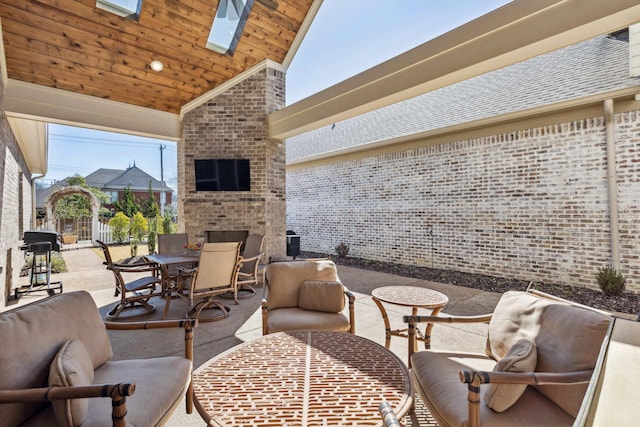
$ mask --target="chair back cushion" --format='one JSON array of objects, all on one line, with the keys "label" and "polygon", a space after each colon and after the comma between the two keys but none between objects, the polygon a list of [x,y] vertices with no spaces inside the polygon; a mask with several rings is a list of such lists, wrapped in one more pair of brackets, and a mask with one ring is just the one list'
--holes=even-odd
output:
[{"label": "chair back cushion", "polygon": [[329,260],[315,260],[313,261],[300,261],[278,262],[267,265],[265,272],[266,284],[268,287],[268,305],[270,309],[293,307],[298,307],[298,299],[300,286],[306,281],[318,280],[321,281],[339,281],[335,264]]},{"label": "chair back cushion", "polygon": [[[102,319],[93,299],[86,290],[61,294],[30,304],[0,314],[0,341],[4,347],[0,354],[0,389],[13,389],[47,387],[51,363],[63,344],[70,340],[77,339],[83,344],[95,369],[109,360],[113,355],[108,335]],[[44,401],[33,403],[5,404],[0,405],[0,420],[7,425],[18,425],[44,405]]]},{"label": "chair back cushion", "polygon": [[304,282],[299,288],[298,301],[299,308],[306,310],[327,312],[332,313],[336,313],[340,312],[344,309],[345,303],[344,289],[342,283],[335,281],[327,281],[309,280]]},{"label": "chair back cushion", "polygon": [[183,254],[185,251],[185,245],[188,244],[188,235],[185,233],[179,233],[175,234],[157,234],[158,244],[158,254]]},{"label": "chair back cushion", "polygon": [[237,279],[238,264],[240,255],[240,247],[243,242],[224,242],[220,243],[205,243],[201,250],[197,276],[194,286],[196,290],[214,288],[226,288],[235,286]]},{"label": "chair back cushion", "polygon": [[[543,298],[524,292],[510,291],[503,295],[497,305],[489,325],[489,333],[487,343],[487,354],[497,360],[502,359],[513,345],[522,338],[534,341],[537,349],[537,358],[536,371],[545,372],[567,372],[594,369],[601,346],[612,318],[604,314],[585,308]],[[566,386],[537,386],[538,390],[572,416],[576,418],[587,384]]]}]

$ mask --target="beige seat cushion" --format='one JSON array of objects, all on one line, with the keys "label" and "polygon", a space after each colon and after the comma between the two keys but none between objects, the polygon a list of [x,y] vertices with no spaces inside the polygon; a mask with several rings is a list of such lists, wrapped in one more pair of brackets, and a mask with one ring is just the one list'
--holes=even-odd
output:
[{"label": "beige seat cushion", "polygon": [[[530,372],[534,371],[537,360],[537,353],[535,345],[532,341],[526,339],[522,339],[515,343],[506,355],[494,366],[494,371],[505,372]],[[517,401],[527,388],[527,384],[492,384],[485,385],[486,389],[483,395],[484,400],[490,408],[498,412],[503,412],[513,405]]]},{"label": "beige seat cushion", "polygon": [[[493,359],[483,354],[475,353],[445,352],[431,350],[415,352],[412,356],[412,374],[415,379],[414,383],[423,400],[441,427],[468,425],[467,385],[459,381],[459,371],[465,369],[491,371],[496,363]],[[482,426],[501,427],[510,427],[523,425],[532,426],[572,426],[573,418],[531,386],[527,388],[520,398],[507,411],[500,413],[494,411],[484,404],[480,404],[480,418]],[[485,394],[487,385],[482,385],[481,395]]]},{"label": "beige seat cushion", "polygon": [[[163,424],[184,397],[190,379],[191,363],[188,359],[181,357],[163,357],[147,359],[111,361],[106,363],[95,371],[94,383],[108,383],[131,382],[135,383],[136,387],[134,394],[127,398],[127,425],[136,426],[154,426]],[[107,427],[111,425],[111,398],[94,398],[89,400],[89,413],[83,426]]]},{"label": "beige seat cushion", "polygon": [[318,329],[316,330],[322,330],[341,331],[348,332],[350,329],[349,319],[342,313],[331,313],[305,310],[298,308],[281,308],[269,311],[268,323],[269,333],[285,331]]},{"label": "beige seat cushion", "polygon": [[330,281],[306,280],[300,287],[298,297],[298,304],[301,309],[313,311],[319,311],[331,313],[336,313],[340,312],[344,309],[345,303],[344,290],[343,286],[340,282]]},{"label": "beige seat cushion", "polygon": [[[49,375],[49,385],[63,387],[89,385],[93,384],[94,371],[90,357],[82,344],[79,340],[68,340],[59,350],[51,364]],[[88,399],[70,399],[68,400],[56,400],[52,402],[55,418],[60,425],[66,427],[78,427],[83,423],[87,415],[89,402]]]}]

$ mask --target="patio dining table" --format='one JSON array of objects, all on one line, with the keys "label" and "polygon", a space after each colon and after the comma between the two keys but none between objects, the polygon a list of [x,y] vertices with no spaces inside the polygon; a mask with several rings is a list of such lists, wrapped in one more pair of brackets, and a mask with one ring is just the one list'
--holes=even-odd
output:
[{"label": "patio dining table", "polygon": [[180,265],[189,264],[193,267],[197,266],[200,258],[196,255],[184,253],[186,254],[150,254],[145,256],[148,262],[152,262],[160,266],[161,270],[162,295],[163,295],[166,301],[162,317],[164,320],[167,316],[171,299],[175,290],[172,284],[172,280],[169,267],[173,265]]}]

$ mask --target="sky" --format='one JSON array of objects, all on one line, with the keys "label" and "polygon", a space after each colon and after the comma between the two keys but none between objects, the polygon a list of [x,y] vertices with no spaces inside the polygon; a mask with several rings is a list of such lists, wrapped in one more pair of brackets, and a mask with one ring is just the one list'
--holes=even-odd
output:
[{"label": "sky", "polygon": [[[289,68],[286,77],[286,102],[290,105],[411,49],[509,2],[508,0],[324,0]],[[124,170],[135,165],[158,180],[163,177],[169,187],[177,190],[177,151],[175,142],[51,124],[49,130],[48,173],[39,181],[48,184],[76,174],[85,176],[101,168]],[[160,147],[165,147],[162,151],[162,169]]]}]

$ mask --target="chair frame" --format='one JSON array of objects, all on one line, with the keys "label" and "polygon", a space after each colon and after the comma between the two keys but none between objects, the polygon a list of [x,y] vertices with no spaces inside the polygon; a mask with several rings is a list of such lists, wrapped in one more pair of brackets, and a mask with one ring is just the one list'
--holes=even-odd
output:
[{"label": "chair frame", "polygon": [[[468,427],[480,427],[480,407],[481,403],[480,386],[484,384],[494,383],[509,384],[544,385],[565,385],[590,383],[594,369],[581,371],[563,372],[506,372],[463,370],[459,371],[459,378],[461,382],[467,384],[468,404]],[[413,316],[404,316],[403,321],[408,324],[408,365],[411,369],[411,355],[417,351],[417,323],[438,323],[453,324],[490,322],[492,313],[482,315],[469,316],[442,315],[432,316],[421,315]],[[610,315],[606,312],[576,303],[528,287],[527,292],[540,298],[544,298]],[[386,425],[392,426],[396,422],[394,413],[390,414],[380,408],[381,415]]]},{"label": "chair frame", "polygon": [[[228,317],[230,309],[219,300],[213,298],[225,294],[230,294],[237,305],[238,303],[238,274],[241,264],[240,248],[242,242],[223,242],[219,243],[207,243],[202,248],[198,267],[188,269],[178,265],[177,286],[176,296],[188,301],[189,307],[187,311],[187,317],[198,319],[202,322],[216,321]],[[206,253],[205,246],[214,245],[228,245],[231,243],[236,244],[236,259],[229,285],[230,286],[226,286],[196,290],[200,268],[202,264],[202,254]],[[222,314],[214,317],[204,318],[199,317],[202,311],[209,308],[216,308],[221,310]],[[204,298],[199,303],[194,304],[195,298]]]},{"label": "chair frame", "polygon": [[[107,269],[113,272],[115,279],[115,292],[114,297],[120,295],[120,302],[110,311],[106,314],[106,320],[114,320],[118,318],[125,309],[143,308],[149,313],[153,313],[156,309],[155,305],[148,303],[149,299],[155,296],[162,296],[162,281],[159,267],[153,263],[146,262],[128,265],[114,263],[109,251],[109,247],[102,241],[96,240],[103,252]],[[152,275],[139,278],[127,283],[123,277],[123,273],[143,273],[149,271]]]},{"label": "chair frame", "polygon": [[[238,298],[246,298],[255,295],[256,291],[253,286],[258,286],[259,283],[258,278],[259,263],[264,253],[262,249],[264,244],[265,236],[261,234],[261,241],[258,254],[251,257],[246,257],[242,256],[240,261],[241,263],[240,269],[238,272],[238,292],[244,291],[244,294],[239,294]],[[248,263],[251,262],[255,262],[251,273],[242,272],[242,264]],[[247,242],[250,236],[251,235],[247,237]],[[245,253],[246,251],[246,243],[245,245]]]}]

